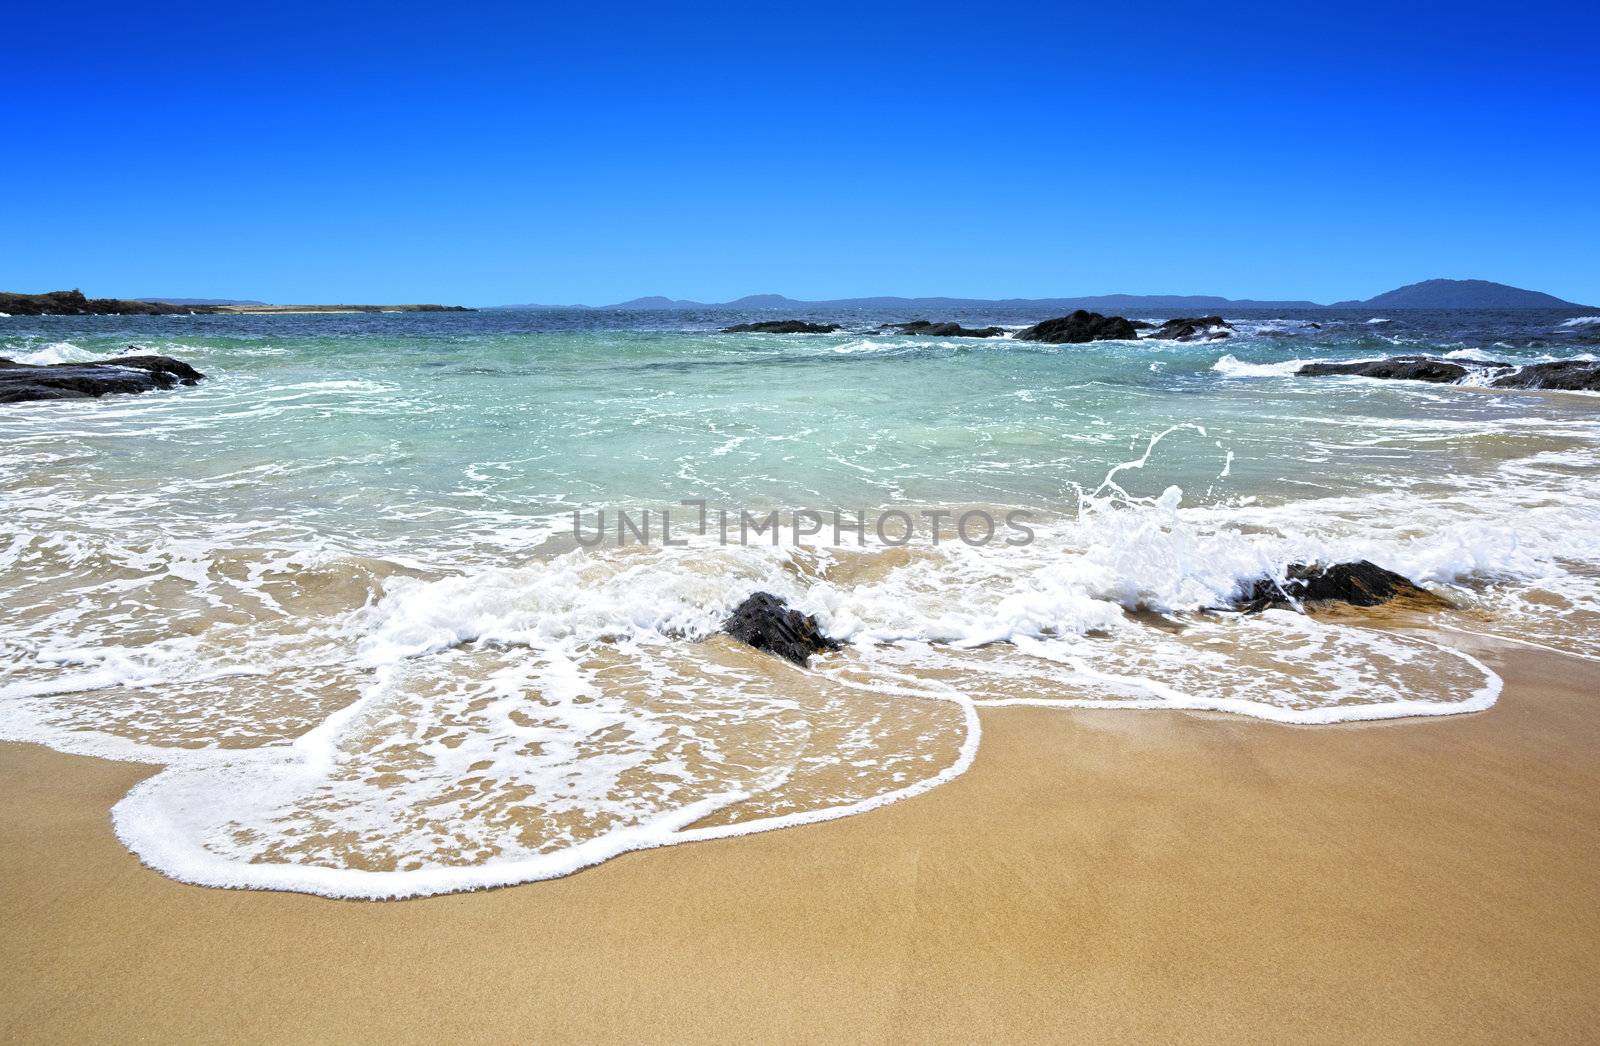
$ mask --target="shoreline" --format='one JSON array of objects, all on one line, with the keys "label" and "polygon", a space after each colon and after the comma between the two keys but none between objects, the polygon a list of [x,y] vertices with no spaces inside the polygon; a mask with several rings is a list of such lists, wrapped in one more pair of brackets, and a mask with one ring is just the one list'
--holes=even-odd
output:
[{"label": "shoreline", "polygon": [[1214,713],[981,708],[984,743],[967,773],[921,796],[824,824],[626,854],[563,879],[406,901],[374,902],[187,886],[145,868],[113,835],[108,809],[153,768],[0,743],[0,852],[6,921],[0,1030],[6,1039],[101,1041],[140,1037],[374,1041],[400,1037],[854,1040],[885,1041],[1036,1037],[1420,1041],[1582,1041],[1600,1018],[1591,988],[1600,970],[1600,729],[1591,694],[1600,691],[1600,663],[1510,647],[1472,644],[1507,683],[1497,706],[1476,715],[1294,728]]}]

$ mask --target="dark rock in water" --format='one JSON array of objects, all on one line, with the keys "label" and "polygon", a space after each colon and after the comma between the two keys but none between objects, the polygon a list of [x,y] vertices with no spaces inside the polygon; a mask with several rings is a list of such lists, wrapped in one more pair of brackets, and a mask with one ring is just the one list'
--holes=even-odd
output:
[{"label": "dark rock in water", "polygon": [[197,384],[204,376],[186,363],[164,356],[134,355],[101,362],[33,366],[0,359],[0,403],[43,400],[93,398],[112,393],[137,393],[176,386]]},{"label": "dark rock in water", "polygon": [[757,649],[777,655],[801,666],[806,666],[812,653],[838,649],[842,645],[822,634],[813,618],[789,607],[778,597],[766,592],[755,592],[734,610],[725,624],[723,630],[736,639]]},{"label": "dark rock in water", "polygon": [[905,323],[886,324],[879,328],[880,333],[898,332],[903,334],[945,337],[963,337],[986,338],[1004,335],[1004,329],[996,326],[981,328],[967,328],[953,322],[934,323],[926,320],[918,320]]},{"label": "dark rock in water", "polygon": [[1110,317],[1080,309],[1067,316],[1047,320],[1026,329],[1016,335],[1017,340],[1061,344],[1077,344],[1100,340],[1133,340],[1138,337],[1137,330],[1129,320],[1121,317]]},{"label": "dark rock in water", "polygon": [[1301,367],[1296,373],[1300,376],[1325,376],[1348,375],[1387,379],[1415,380],[1438,383],[1450,383],[1458,381],[1469,373],[1468,368],[1450,361],[1422,356],[1402,356],[1389,359],[1347,363],[1311,363]]},{"label": "dark rock in water", "polygon": [[838,325],[826,324],[815,324],[798,320],[774,320],[739,324],[722,329],[722,333],[766,333],[789,334],[819,334],[834,333],[841,329]]},{"label": "dark rock in water", "polygon": [[1495,388],[1571,391],[1600,391],[1600,361],[1580,360],[1563,360],[1519,366],[1510,362],[1473,361],[1470,367],[1447,360],[1422,356],[1402,356],[1384,360],[1349,363],[1311,363],[1300,368],[1296,374],[1303,376],[1350,375],[1387,379],[1412,380],[1439,383],[1456,383],[1472,372],[1496,376],[1488,384]]},{"label": "dark rock in water", "polygon": [[1194,318],[1176,318],[1165,321],[1156,331],[1148,336],[1153,339],[1182,341],[1217,340],[1229,337],[1233,327],[1219,315]]},{"label": "dark rock in water", "polygon": [[1137,330],[1154,329],[1157,325],[1151,322],[1139,320],[1129,320],[1131,326]]},{"label": "dark rock in water", "polygon": [[1432,607],[1448,607],[1448,601],[1418,586],[1403,576],[1363,560],[1326,567],[1294,563],[1287,568],[1285,580],[1281,584],[1274,579],[1264,578],[1256,581],[1237,604],[1238,609],[1248,612],[1256,612],[1272,607],[1309,603],[1339,602],[1362,607],[1376,606],[1399,598]]},{"label": "dark rock in water", "polygon": [[1495,379],[1490,385],[1499,388],[1542,389],[1565,391],[1600,391],[1600,362],[1580,360],[1563,360],[1524,366],[1511,373]]}]

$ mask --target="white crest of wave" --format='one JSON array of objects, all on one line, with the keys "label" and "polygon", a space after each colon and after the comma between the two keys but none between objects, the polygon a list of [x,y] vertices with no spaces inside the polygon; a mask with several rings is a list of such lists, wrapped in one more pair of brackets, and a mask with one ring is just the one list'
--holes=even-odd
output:
[{"label": "white crest of wave", "polygon": [[71,363],[82,363],[99,362],[114,358],[113,354],[103,354],[79,347],[69,342],[54,342],[34,351],[11,357],[14,363],[33,366],[44,366]]},{"label": "white crest of wave", "polygon": [[1600,325],[1600,316],[1585,316],[1583,317],[1578,317],[1567,320],[1559,325],[1563,327],[1577,327],[1595,325]]},{"label": "white crest of wave", "polygon": [[1215,362],[1211,369],[1216,372],[1231,377],[1269,377],[1292,376],[1303,366],[1312,361],[1297,359],[1273,363],[1252,363],[1240,360],[1228,353]]}]

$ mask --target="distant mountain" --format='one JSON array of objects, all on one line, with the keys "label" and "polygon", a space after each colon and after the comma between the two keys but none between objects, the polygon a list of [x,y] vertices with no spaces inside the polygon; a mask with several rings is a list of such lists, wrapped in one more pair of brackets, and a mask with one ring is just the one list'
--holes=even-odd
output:
[{"label": "distant mountain", "polygon": [[1237,299],[1205,295],[1145,295],[1115,294],[1077,297],[988,299],[945,297],[903,297],[887,296],[821,300],[797,300],[778,294],[758,294],[718,303],[650,296],[606,306],[509,305],[501,308],[593,308],[608,311],[707,310],[780,310],[793,312],[855,310],[926,312],[965,309],[1019,309],[1068,312],[1079,309],[1111,314],[1140,315],[1213,314],[1228,310],[1312,310],[1329,308],[1446,309],[1550,309],[1587,310],[1595,307],[1575,304],[1540,292],[1529,291],[1487,281],[1438,279],[1410,285],[1364,300],[1343,301],[1328,307],[1312,301]]},{"label": "distant mountain", "polygon": [[1401,287],[1365,300],[1335,303],[1334,308],[1359,307],[1398,309],[1551,309],[1588,308],[1543,293],[1483,280],[1434,279]]},{"label": "distant mountain", "polygon": [[643,297],[601,308],[622,311],[670,310],[704,308],[703,303],[688,300],[670,299],[664,296],[658,295]]}]

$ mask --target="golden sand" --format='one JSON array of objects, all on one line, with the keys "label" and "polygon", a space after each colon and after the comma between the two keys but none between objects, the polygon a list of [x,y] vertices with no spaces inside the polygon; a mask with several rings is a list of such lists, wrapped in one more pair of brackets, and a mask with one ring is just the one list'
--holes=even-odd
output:
[{"label": "golden sand", "polygon": [[61,755],[33,746],[0,744],[0,1041],[965,1041],[1011,1039],[1098,1041],[1595,1042],[1600,1012],[1600,665],[1545,653],[1485,653],[1508,683],[1499,705],[1483,715],[1302,729],[1200,713],[984,709],[982,749],[968,774],[919,798],[829,824],[627,855],[563,880],[407,902],[371,903],[188,887],[143,868],[112,835],[107,809],[152,768]]}]

